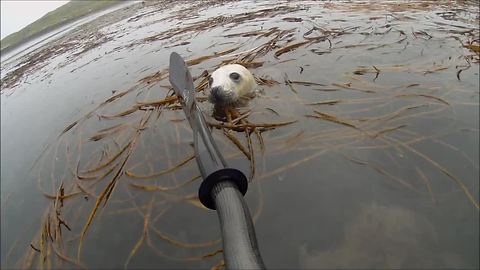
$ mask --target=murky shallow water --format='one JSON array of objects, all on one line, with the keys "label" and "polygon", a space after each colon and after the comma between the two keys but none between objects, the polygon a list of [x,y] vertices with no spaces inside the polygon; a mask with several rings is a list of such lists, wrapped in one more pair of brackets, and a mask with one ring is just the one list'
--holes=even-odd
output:
[{"label": "murky shallow water", "polygon": [[[111,13],[81,27],[64,37],[20,59],[23,69],[2,66],[1,135],[2,268],[72,267],[78,265],[90,268],[210,268],[222,263],[216,213],[200,207],[195,196],[200,182],[195,161],[190,161],[169,173],[164,172],[192,155],[191,134],[182,112],[172,103],[158,104],[168,93],[168,56],[174,50],[191,61],[191,70],[201,91],[203,70],[211,72],[224,60],[262,65],[251,70],[259,78],[276,80],[278,84],[260,86],[266,94],[251,101],[247,108],[253,110],[247,120],[255,124],[297,121],[291,124],[263,131],[264,152],[257,136],[251,133],[255,172],[246,197],[255,220],[258,240],[267,268],[478,268],[479,126],[478,6],[474,3],[460,2],[389,2],[385,4],[350,3],[276,2],[201,3],[196,5],[172,3],[136,5]],[[214,135],[230,163],[250,174],[252,164],[219,129],[214,129]],[[245,132],[231,132],[247,148]],[[63,190],[63,202],[50,198]],[[211,105],[203,101],[202,107],[211,115]],[[286,46],[306,41],[290,51]],[[148,179],[138,179],[153,174],[162,174]],[[107,202],[104,195],[113,187]]]}]

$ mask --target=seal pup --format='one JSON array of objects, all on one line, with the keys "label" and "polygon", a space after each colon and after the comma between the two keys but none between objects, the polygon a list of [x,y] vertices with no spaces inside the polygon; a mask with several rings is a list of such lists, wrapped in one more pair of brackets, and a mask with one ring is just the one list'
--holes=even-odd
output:
[{"label": "seal pup", "polygon": [[256,83],[254,78],[250,71],[243,66],[238,64],[230,64],[221,67],[214,71],[209,77],[209,87],[210,91],[209,96],[209,101],[215,105],[215,107],[234,107],[244,105],[246,101],[254,96],[255,94]]}]

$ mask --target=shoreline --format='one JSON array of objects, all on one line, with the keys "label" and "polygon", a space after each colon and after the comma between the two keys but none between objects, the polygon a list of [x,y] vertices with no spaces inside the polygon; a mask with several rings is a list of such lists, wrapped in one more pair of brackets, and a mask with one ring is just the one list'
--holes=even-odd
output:
[{"label": "shoreline", "polygon": [[[103,11],[116,6],[124,4],[124,2],[120,1],[115,1],[100,7],[99,8],[80,15],[71,17],[59,22],[49,26],[39,31],[25,37],[19,40],[20,41],[13,42],[0,49],[0,54],[7,54],[17,49],[23,45],[64,26],[75,22],[99,12]],[[33,22],[27,26],[18,31],[7,36],[0,41],[3,43],[8,42],[8,39],[15,38],[16,35],[22,35],[22,31],[37,24],[42,24],[41,20],[45,20],[49,16],[57,16],[55,15],[48,15],[54,12],[68,4],[68,3],[52,11],[41,18]]]}]

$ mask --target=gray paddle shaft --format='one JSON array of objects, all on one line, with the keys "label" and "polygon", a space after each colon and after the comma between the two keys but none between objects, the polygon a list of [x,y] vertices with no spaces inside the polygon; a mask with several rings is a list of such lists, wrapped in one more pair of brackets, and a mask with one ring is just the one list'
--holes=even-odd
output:
[{"label": "gray paddle shaft", "polygon": [[226,162],[217,147],[200,109],[195,101],[195,90],[191,75],[182,57],[175,52],[170,55],[169,79],[177,96],[181,98],[182,107],[193,131],[196,160],[203,179],[199,192],[199,198],[203,205],[211,209],[216,209],[220,222],[222,234],[225,264],[228,269],[264,269],[265,267],[259,252],[252,220],[243,196],[247,192],[248,183],[247,179],[241,171],[228,167]]}]

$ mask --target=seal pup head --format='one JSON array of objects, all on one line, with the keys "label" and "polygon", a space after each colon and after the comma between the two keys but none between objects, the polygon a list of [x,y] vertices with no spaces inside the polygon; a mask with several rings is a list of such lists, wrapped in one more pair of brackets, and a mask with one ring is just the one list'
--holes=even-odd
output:
[{"label": "seal pup head", "polygon": [[209,98],[210,102],[217,106],[221,107],[236,106],[243,100],[247,99],[253,95],[256,84],[254,77],[246,68],[238,64],[230,64],[221,67],[214,71],[209,78],[209,85],[210,91]]}]

